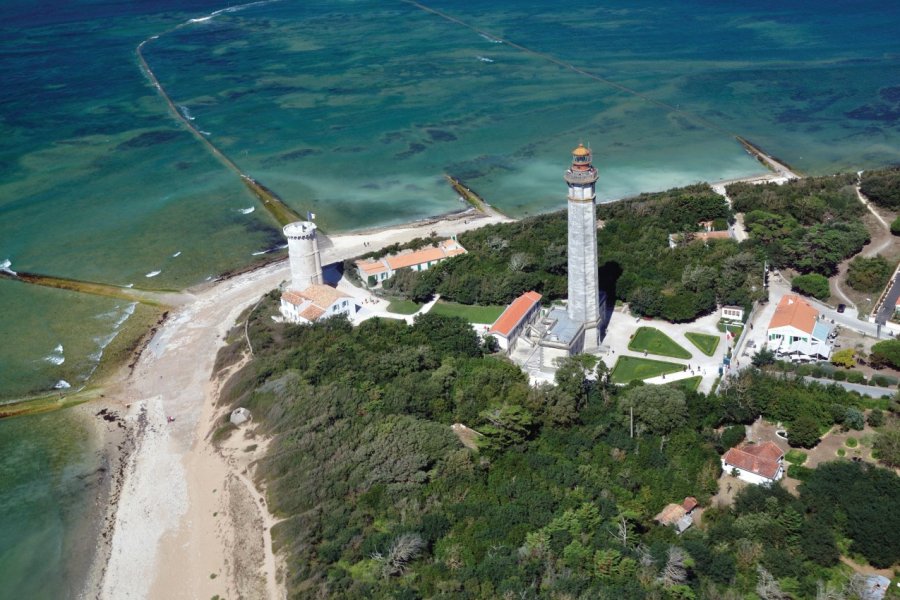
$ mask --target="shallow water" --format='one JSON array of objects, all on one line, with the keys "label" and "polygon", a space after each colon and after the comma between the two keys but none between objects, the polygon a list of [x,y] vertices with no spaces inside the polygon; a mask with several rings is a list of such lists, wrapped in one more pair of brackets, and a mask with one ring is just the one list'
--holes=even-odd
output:
[{"label": "shallow water", "polygon": [[[260,4],[185,25],[224,6],[216,0],[141,0],[125,4],[83,0],[8,0],[0,8],[0,262],[9,258],[14,269],[141,287],[180,288],[257,259],[254,254],[283,243],[277,227],[246,189],[176,121],[139,69],[134,48],[152,35],[144,55],[183,113],[239,166],[332,232],[399,222],[463,208],[443,178],[445,172],[461,178],[498,208],[518,217],[562,207],[568,151],[579,141],[591,144],[601,175],[599,194],[604,200],[688,183],[748,175],[762,170],[730,136],[739,133],[806,173],[822,173],[900,163],[900,44],[893,28],[900,19],[900,4],[833,1],[814,3],[629,0],[606,0],[573,10],[545,0],[436,0],[432,5],[482,32],[397,0],[280,1]],[[88,446],[85,437],[57,435],[65,416],[0,423],[3,477],[20,482],[0,489],[2,593],[52,598],[59,581],[42,574],[59,572],[71,511],[86,495],[66,484]],[[127,308],[125,303],[0,281],[0,398],[49,388],[62,379],[79,386]],[[31,486],[38,486],[42,502],[30,502]]]},{"label": "shallow water", "polygon": [[81,528],[84,518],[94,509],[93,501],[101,486],[97,471],[100,461],[90,426],[66,412],[0,421],[0,551],[0,599],[53,599],[76,598],[84,573],[84,560],[94,550],[95,542]]}]

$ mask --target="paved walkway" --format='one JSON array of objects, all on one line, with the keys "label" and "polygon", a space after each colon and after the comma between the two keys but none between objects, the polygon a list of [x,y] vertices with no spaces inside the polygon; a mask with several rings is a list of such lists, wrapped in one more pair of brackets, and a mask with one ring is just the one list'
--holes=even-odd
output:
[{"label": "paved walkway", "polygon": [[[686,371],[648,379],[646,383],[666,383],[699,375],[703,377],[698,390],[702,392],[709,392],[718,375],[718,368],[727,352],[727,345],[724,334],[717,329],[719,318],[718,312],[706,316],[688,324],[675,324],[660,320],[648,320],[630,315],[626,306],[618,308],[612,315],[602,346],[608,351],[599,355],[611,370],[620,356],[630,356],[664,361],[689,366]],[[628,345],[632,335],[641,327],[652,327],[662,331],[692,355],[690,359],[681,359],[629,350]],[[702,333],[720,337],[720,343],[711,357],[704,354],[684,335],[688,332]]]}]

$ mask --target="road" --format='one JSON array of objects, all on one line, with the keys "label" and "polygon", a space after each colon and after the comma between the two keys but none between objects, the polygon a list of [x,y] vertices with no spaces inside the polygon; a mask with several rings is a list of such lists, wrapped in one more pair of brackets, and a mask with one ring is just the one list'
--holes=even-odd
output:
[{"label": "road", "polygon": [[823,379],[806,376],[802,378],[808,382],[815,382],[824,385],[836,384],[849,391],[856,392],[862,395],[876,398],[880,398],[884,396],[893,396],[895,391],[889,388],[885,388],[860,384],[856,384],[847,382],[836,381],[829,379]]}]

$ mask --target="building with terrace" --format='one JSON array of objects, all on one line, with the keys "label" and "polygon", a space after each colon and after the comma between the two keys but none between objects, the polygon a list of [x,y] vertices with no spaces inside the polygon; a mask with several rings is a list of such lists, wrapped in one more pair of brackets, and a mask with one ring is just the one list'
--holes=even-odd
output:
[{"label": "building with terrace", "polygon": [[785,294],[779,303],[768,326],[767,335],[767,347],[780,359],[801,362],[828,360],[832,352],[833,326],[820,318],[819,311],[804,299],[795,294]]},{"label": "building with terrace", "polygon": [[336,289],[324,284],[312,284],[301,290],[288,290],[282,293],[280,310],[286,320],[293,323],[306,324],[325,319],[339,314],[343,314],[349,317],[355,313],[355,303],[351,297]]},{"label": "building with terrace", "polygon": [[408,251],[375,259],[369,259],[356,261],[357,272],[361,280],[371,287],[375,287],[393,276],[398,270],[406,268],[416,271],[424,271],[434,266],[443,260],[466,253],[465,249],[454,237],[440,242],[435,246],[431,246],[412,251]]}]

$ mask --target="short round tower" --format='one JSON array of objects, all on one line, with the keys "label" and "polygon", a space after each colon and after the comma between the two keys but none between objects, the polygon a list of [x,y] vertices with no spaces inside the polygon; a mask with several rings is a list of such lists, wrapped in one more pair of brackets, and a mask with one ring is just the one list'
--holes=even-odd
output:
[{"label": "short round tower", "polygon": [[290,289],[302,291],[312,284],[323,284],[321,259],[316,234],[317,228],[315,224],[309,221],[297,221],[284,226],[283,232],[288,241],[289,258],[291,273],[291,282]]}]

